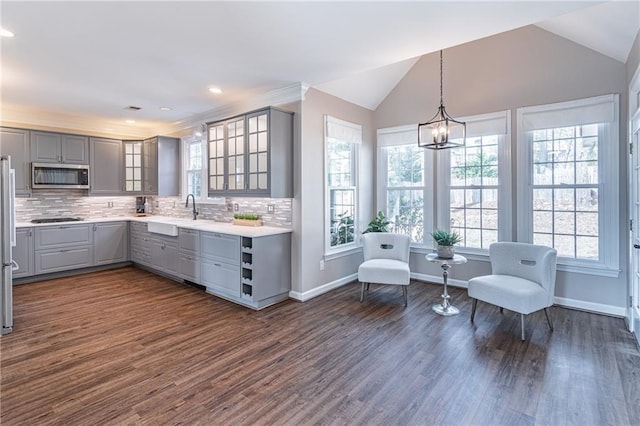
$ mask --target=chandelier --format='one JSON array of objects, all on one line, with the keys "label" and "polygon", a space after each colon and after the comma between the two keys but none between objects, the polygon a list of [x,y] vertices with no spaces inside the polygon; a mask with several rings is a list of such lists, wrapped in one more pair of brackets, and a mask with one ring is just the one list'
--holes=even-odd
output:
[{"label": "chandelier", "polygon": [[[446,111],[443,102],[443,69],[442,50],[440,50],[440,105],[436,114],[432,119],[427,122],[418,124],[418,146],[421,147],[435,150],[442,149],[446,149],[464,146],[466,134],[466,123],[452,118]],[[452,143],[452,138],[458,141]]]}]

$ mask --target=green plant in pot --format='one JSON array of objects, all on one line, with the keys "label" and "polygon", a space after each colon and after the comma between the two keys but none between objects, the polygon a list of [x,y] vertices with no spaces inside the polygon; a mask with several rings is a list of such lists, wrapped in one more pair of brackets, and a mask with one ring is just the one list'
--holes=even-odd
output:
[{"label": "green plant in pot", "polygon": [[362,233],[377,232],[389,232],[388,227],[391,222],[385,215],[382,211],[378,211],[377,215],[370,221],[367,227]]},{"label": "green plant in pot", "polygon": [[431,233],[432,239],[436,242],[437,246],[436,250],[438,257],[450,259],[454,257],[454,245],[462,241],[462,238],[456,231],[450,232],[444,230],[436,229]]}]

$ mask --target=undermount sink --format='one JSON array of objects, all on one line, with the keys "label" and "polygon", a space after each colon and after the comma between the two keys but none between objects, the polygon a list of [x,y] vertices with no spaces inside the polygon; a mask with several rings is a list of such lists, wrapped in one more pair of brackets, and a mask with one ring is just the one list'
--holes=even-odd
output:
[{"label": "undermount sink", "polygon": [[147,230],[152,233],[170,236],[178,236],[178,226],[175,224],[162,222],[151,221],[147,223]]}]

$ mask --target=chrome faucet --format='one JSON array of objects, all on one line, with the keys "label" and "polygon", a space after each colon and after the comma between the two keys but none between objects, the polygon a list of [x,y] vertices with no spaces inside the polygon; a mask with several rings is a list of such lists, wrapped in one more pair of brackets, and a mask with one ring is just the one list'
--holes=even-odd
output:
[{"label": "chrome faucet", "polygon": [[193,211],[193,220],[195,220],[197,219],[197,215],[199,214],[196,208],[195,198],[193,194],[188,194],[186,198],[185,208],[189,206],[189,197],[193,198],[192,199]]}]

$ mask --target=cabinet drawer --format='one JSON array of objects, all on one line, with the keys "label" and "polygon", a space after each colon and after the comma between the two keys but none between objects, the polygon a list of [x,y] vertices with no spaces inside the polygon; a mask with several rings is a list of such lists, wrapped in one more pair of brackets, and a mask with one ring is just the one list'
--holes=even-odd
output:
[{"label": "cabinet drawer", "polygon": [[48,250],[40,250],[35,252],[35,274],[41,274],[72,269],[88,267],[92,266],[93,255],[91,246],[76,246],[69,248],[64,248]]},{"label": "cabinet drawer", "polygon": [[200,259],[196,256],[190,254],[180,253],[178,263],[178,272],[181,278],[196,283],[200,283]]},{"label": "cabinet drawer", "polygon": [[35,250],[55,248],[72,245],[87,245],[92,243],[92,234],[88,225],[59,225],[61,226],[41,227],[35,228]]},{"label": "cabinet drawer", "polygon": [[130,224],[130,228],[131,232],[147,233],[147,224],[142,222],[136,222],[132,221]]},{"label": "cabinet drawer", "polygon": [[151,256],[149,251],[147,250],[132,247],[131,250],[131,261],[142,264],[147,265],[151,265]]},{"label": "cabinet drawer", "polygon": [[201,232],[200,237],[201,255],[205,258],[213,259],[232,264],[233,265],[239,265],[240,255],[240,237],[230,235],[206,232]]},{"label": "cabinet drawer", "polygon": [[201,259],[201,283],[214,293],[218,293],[234,297],[240,297],[240,268],[234,265],[207,259]]},{"label": "cabinet drawer", "polygon": [[195,230],[180,228],[179,231],[179,249],[182,251],[188,251],[196,253],[200,251],[200,231]]}]

